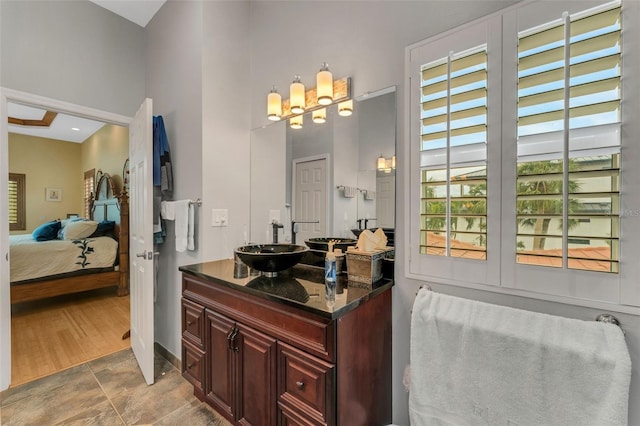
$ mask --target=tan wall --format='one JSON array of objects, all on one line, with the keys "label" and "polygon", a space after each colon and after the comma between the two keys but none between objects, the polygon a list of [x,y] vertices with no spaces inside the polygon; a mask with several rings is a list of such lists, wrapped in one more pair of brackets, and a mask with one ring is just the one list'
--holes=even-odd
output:
[{"label": "tan wall", "polygon": [[123,165],[128,156],[129,151],[128,134],[128,128],[124,127],[107,124],[94,134],[83,142],[81,152],[81,172],[84,177],[84,172],[91,169],[100,170],[111,175],[118,191],[121,190],[123,181],[122,174]]},{"label": "tan wall", "polygon": [[[10,133],[9,138],[9,173],[21,173],[26,175],[26,209],[27,229],[23,231],[15,231],[10,234],[18,234],[31,233],[36,227],[45,222],[60,218],[66,218],[68,213],[80,213],[79,207],[82,199],[82,172],[80,168],[81,145],[76,143]],[[45,200],[45,188],[58,188],[62,190],[60,202]]]},{"label": "tan wall", "polygon": [[[59,218],[66,218],[69,213],[82,215],[84,210],[83,189],[84,172],[91,169],[100,170],[111,175],[119,191],[122,186],[122,169],[125,161],[128,157],[128,128],[107,124],[81,144],[57,140],[9,133],[9,169],[11,173],[21,173],[26,175],[26,201],[27,229],[23,231],[15,231],[10,234],[19,234],[30,233],[42,223]],[[62,202],[45,201],[45,190],[48,187],[62,188]]]}]

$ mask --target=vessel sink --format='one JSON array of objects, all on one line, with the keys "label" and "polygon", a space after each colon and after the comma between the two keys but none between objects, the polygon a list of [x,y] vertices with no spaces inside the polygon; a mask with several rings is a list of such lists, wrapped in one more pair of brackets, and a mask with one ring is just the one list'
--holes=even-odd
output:
[{"label": "vessel sink", "polygon": [[355,239],[345,238],[333,238],[328,237],[324,238],[312,238],[304,242],[310,248],[316,250],[328,251],[328,247],[330,242],[334,242],[333,249],[342,249],[342,252],[346,252],[349,246],[355,246],[357,242]]},{"label": "vessel sink", "polygon": [[263,272],[268,276],[276,276],[277,272],[285,270],[292,267],[298,263],[309,249],[308,247],[294,244],[257,244],[253,245],[242,246],[235,249],[235,253],[240,259],[244,263],[251,268]]}]

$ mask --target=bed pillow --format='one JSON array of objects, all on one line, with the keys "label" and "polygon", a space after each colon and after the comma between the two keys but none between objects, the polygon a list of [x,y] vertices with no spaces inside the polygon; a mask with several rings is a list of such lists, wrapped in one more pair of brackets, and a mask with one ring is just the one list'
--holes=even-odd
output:
[{"label": "bed pillow", "polygon": [[69,240],[75,240],[87,238],[91,236],[97,229],[98,223],[94,221],[82,220],[67,223],[65,227],[62,230],[62,239]]},{"label": "bed pillow", "polygon": [[35,229],[32,234],[34,240],[39,241],[46,241],[56,239],[61,226],[60,222],[56,220],[42,224]]},{"label": "bed pillow", "polygon": [[98,223],[95,231],[90,237],[110,236],[111,237],[113,236],[115,227],[115,221],[104,220],[104,221]]}]

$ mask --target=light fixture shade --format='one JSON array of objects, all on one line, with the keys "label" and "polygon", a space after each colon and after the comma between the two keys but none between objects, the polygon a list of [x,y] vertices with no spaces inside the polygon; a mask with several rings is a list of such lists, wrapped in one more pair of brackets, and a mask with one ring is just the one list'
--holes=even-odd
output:
[{"label": "light fixture shade", "polygon": [[333,80],[332,73],[328,70],[328,66],[326,62],[322,64],[320,71],[316,74],[317,90],[317,100],[318,104],[323,105],[330,105],[333,101]]},{"label": "light fixture shade", "polygon": [[338,114],[341,116],[348,116],[352,115],[353,111],[353,100],[350,99],[342,102],[338,104]]},{"label": "light fixture shade", "polygon": [[300,114],[304,112],[306,107],[305,96],[305,86],[301,83],[299,75],[296,75],[290,87],[290,109],[292,113],[296,114]]},{"label": "light fixture shade", "polygon": [[378,156],[377,163],[377,169],[380,171],[382,171],[386,169],[386,161],[385,157],[382,156],[382,153],[379,158]]},{"label": "light fixture shade", "polygon": [[291,117],[290,120],[290,127],[293,129],[301,129],[303,126],[303,115],[296,115],[298,116]]},{"label": "light fixture shade", "polygon": [[268,119],[272,121],[280,121],[282,114],[282,101],[281,96],[277,91],[275,85],[268,95],[267,102],[267,107]]},{"label": "light fixture shade", "polygon": [[319,108],[321,109],[314,110],[312,115],[312,119],[314,123],[316,123],[321,124],[326,122],[326,108]]},{"label": "light fixture shade", "polygon": [[395,170],[396,168],[396,157],[394,154],[391,159],[391,168]]}]

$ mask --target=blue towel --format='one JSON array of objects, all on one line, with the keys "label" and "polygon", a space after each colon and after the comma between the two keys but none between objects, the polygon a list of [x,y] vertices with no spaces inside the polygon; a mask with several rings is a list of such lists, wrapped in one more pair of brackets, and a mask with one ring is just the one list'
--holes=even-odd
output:
[{"label": "blue towel", "polygon": [[153,185],[161,187],[163,195],[170,196],[173,189],[173,180],[169,144],[162,116],[153,116]]}]

